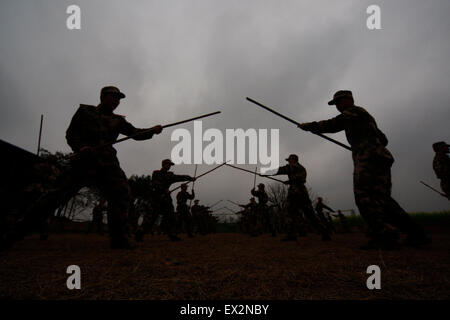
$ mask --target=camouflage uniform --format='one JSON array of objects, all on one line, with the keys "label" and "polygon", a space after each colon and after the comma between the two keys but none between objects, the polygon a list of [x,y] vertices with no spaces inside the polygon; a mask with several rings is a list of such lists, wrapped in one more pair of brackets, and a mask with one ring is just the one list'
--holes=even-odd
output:
[{"label": "camouflage uniform", "polygon": [[326,217],[325,214],[323,210],[326,209],[332,212],[334,212],[335,211],[323,203],[323,202],[320,197],[316,203],[315,210],[319,219],[322,223],[323,225],[327,227],[329,232],[333,231],[333,227],[329,213],[328,212]]},{"label": "camouflage uniform", "polygon": [[64,176],[59,190],[51,194],[34,209],[40,211],[49,207],[51,212],[72,198],[82,187],[94,185],[98,187],[108,203],[108,226],[112,248],[129,247],[126,235],[128,212],[131,200],[130,190],[126,176],[120,167],[116,154],[116,150],[110,145],[88,151],[80,151],[84,147],[96,147],[116,140],[120,133],[127,136],[136,135],[133,140],[144,140],[152,138],[153,131],[142,132],[147,129],[138,129],[125,120],[123,116],[115,114],[101,104],[97,106],[81,105],[73,117],[66,133],[66,138],[69,145],[76,154],[71,160],[71,169]]},{"label": "camouflage uniform", "polygon": [[251,194],[258,199],[258,204],[255,211],[255,219],[254,223],[255,229],[255,233],[258,234],[265,232],[269,229],[269,220],[267,207],[267,203],[269,199],[266,192],[263,187],[259,187],[258,190],[252,189]]},{"label": "camouflage uniform", "polygon": [[[433,168],[437,178],[441,180],[441,187],[442,191],[446,194],[447,197],[450,201],[450,159],[447,154],[448,150],[448,146],[443,142],[439,142],[432,145],[436,152],[436,154],[433,160]],[[444,152],[437,149],[439,148],[444,148]]]},{"label": "camouflage uniform", "polygon": [[244,233],[248,233],[252,236],[256,236],[256,220],[257,210],[258,206],[254,198],[251,198],[249,203],[245,205],[238,205],[244,209],[244,210],[241,211],[242,217],[243,218],[241,218],[244,231]]},{"label": "camouflage uniform", "polygon": [[[288,175],[289,181],[289,186],[287,198],[287,212],[288,210],[287,233],[286,240],[295,240],[298,232],[299,235],[306,235],[305,222],[305,217],[311,225],[322,235],[322,240],[329,240],[329,236],[325,228],[321,225],[316,216],[307,190],[305,186],[307,173],[305,168],[297,162],[293,165],[289,164],[278,169],[276,175]],[[301,212],[303,212],[303,217]]]},{"label": "camouflage uniform", "polygon": [[[396,243],[396,234],[391,226],[393,226],[408,234],[411,239],[423,239],[425,235],[423,230],[413,222],[410,217],[391,196],[391,167],[394,161],[393,157],[386,147],[388,141],[386,137],[378,128],[375,120],[364,108],[354,105],[347,108],[339,115],[331,119],[318,122],[307,123],[301,128],[317,133],[334,133],[344,130],[348,141],[351,145],[354,167],[353,180],[355,201],[362,216],[369,226],[369,236],[373,239],[373,243]],[[353,97],[350,91],[338,91],[330,104],[335,104],[336,99],[341,96]]]},{"label": "camouflage uniform", "polygon": [[162,170],[155,170],[152,175],[153,196],[152,203],[153,208],[157,213],[162,215],[162,220],[161,225],[164,232],[173,240],[178,240],[175,229],[176,227],[176,218],[171,196],[170,197],[169,187],[174,183],[184,181],[192,181],[192,177],[188,175],[177,175],[172,172],[161,169]]},{"label": "camouflage uniform", "polygon": [[184,223],[188,236],[191,237],[193,236],[193,226],[192,217],[190,212],[189,207],[187,204],[187,200],[191,200],[195,198],[195,194],[193,190],[191,194],[185,190],[181,190],[177,195],[177,212],[179,216],[180,219],[180,223]]},{"label": "camouflage uniform", "polygon": [[91,232],[93,228],[96,229],[96,233],[103,235],[103,218],[104,212],[106,208],[103,203],[98,203],[93,209],[92,213],[93,217],[92,221],[89,225],[87,232],[87,234]]}]

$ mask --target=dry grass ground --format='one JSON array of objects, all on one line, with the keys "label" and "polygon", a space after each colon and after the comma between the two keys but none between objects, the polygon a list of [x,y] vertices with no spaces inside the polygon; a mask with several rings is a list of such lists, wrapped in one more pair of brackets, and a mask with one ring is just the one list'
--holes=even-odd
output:
[{"label": "dry grass ground", "polygon": [[[450,235],[447,228],[431,234],[434,243],[422,249],[403,248],[396,251],[362,251],[358,247],[367,241],[362,233],[344,234],[335,235],[332,242],[322,242],[318,235],[313,234],[294,242],[281,242],[279,237],[274,238],[269,236],[251,237],[240,234],[213,234],[190,239],[184,237],[182,242],[171,242],[164,236],[149,236],[132,251],[119,250],[115,251],[108,249],[108,238],[96,235],[70,234],[53,235],[46,241],[40,241],[38,236],[32,236],[17,244],[9,251],[0,253],[0,298],[27,299],[257,299],[450,299]],[[82,290],[68,290],[66,286],[66,267],[74,264],[80,266]],[[381,267],[381,290],[368,290],[366,286],[366,267],[374,264]]]}]

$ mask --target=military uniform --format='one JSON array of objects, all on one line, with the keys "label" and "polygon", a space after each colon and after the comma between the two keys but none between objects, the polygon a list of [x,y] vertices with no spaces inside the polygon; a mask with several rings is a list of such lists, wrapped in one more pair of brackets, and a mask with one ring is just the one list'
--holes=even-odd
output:
[{"label": "military uniform", "polygon": [[86,233],[90,233],[93,228],[97,234],[103,235],[103,220],[104,212],[106,208],[103,203],[98,203],[93,209],[92,213],[93,217],[92,221],[89,225],[89,227]]},{"label": "military uniform", "polygon": [[190,212],[189,207],[187,204],[187,200],[191,200],[195,198],[195,194],[193,190],[191,194],[185,190],[181,190],[177,195],[177,212],[179,216],[181,224],[182,223],[184,223],[188,236],[191,237],[193,236],[193,228],[192,217]]},{"label": "military uniform", "polygon": [[[97,106],[81,105],[73,117],[66,133],[66,138],[69,145],[76,154],[71,160],[71,168],[62,179],[61,187],[58,191],[51,194],[45,200],[38,204],[36,210],[40,211],[44,208],[51,208],[51,212],[72,198],[82,187],[94,185],[98,187],[108,203],[108,226],[112,248],[125,248],[130,247],[126,236],[128,212],[131,200],[130,190],[126,176],[120,167],[119,161],[116,155],[116,151],[111,145],[94,148],[115,141],[121,133],[127,136],[134,135],[133,140],[144,140],[152,138],[153,131],[143,131],[147,129],[138,129],[125,120],[123,116],[115,114],[101,103]],[[101,94],[116,94],[123,98],[123,94],[116,87],[104,87]],[[92,147],[85,152],[84,147]]]},{"label": "military uniform", "polygon": [[316,212],[319,219],[322,223],[323,225],[327,227],[330,233],[333,229],[331,218],[328,212],[327,211],[327,216],[325,216],[324,209],[334,212],[334,210],[324,204],[321,198],[319,198],[316,204],[315,209]]},{"label": "military uniform", "polygon": [[[363,108],[354,105],[342,111],[340,115],[328,120],[303,124],[300,128],[317,133],[334,133],[344,130],[348,141],[351,145],[354,167],[353,180],[355,201],[362,216],[369,226],[369,236],[373,239],[372,243],[376,246],[390,245],[396,243],[396,234],[393,230],[393,226],[408,234],[411,241],[425,238],[424,231],[412,221],[410,217],[391,196],[391,167],[395,159],[386,147],[388,140],[381,130],[377,126],[375,119]],[[337,100],[345,97],[353,99],[351,91],[338,91],[329,103],[331,105],[336,104]]]},{"label": "military uniform", "polygon": [[242,218],[241,218],[244,231],[244,233],[248,233],[252,236],[256,236],[256,222],[257,208],[258,206],[254,198],[251,198],[249,203],[245,205],[238,205],[244,209],[240,213],[242,214]]},{"label": "military uniform", "polygon": [[191,181],[194,179],[188,175],[177,175],[172,172],[162,169],[160,170],[155,170],[152,175],[153,196],[152,205],[154,210],[163,217],[161,224],[164,232],[169,236],[171,240],[178,240],[175,229],[176,227],[176,219],[172,199],[170,195],[169,188],[173,183],[185,181]]},{"label": "military uniform", "polygon": [[[448,155],[447,156],[448,150],[448,145],[444,142],[438,142],[433,145],[433,149],[437,152],[433,160],[433,168],[437,178],[441,180],[440,187],[450,201],[450,159]],[[443,149],[442,151],[438,149]]]},{"label": "military uniform", "polygon": [[252,189],[251,194],[258,199],[258,204],[256,208],[256,222],[255,220],[256,233],[258,234],[262,232],[273,232],[271,225],[268,208],[267,204],[269,199],[263,184],[258,185],[258,190]]},{"label": "military uniform", "polygon": [[[322,236],[322,240],[329,240],[329,235],[325,229],[320,223],[316,216],[307,190],[305,186],[307,173],[305,168],[297,162],[294,164],[289,164],[278,169],[276,175],[288,175],[289,180],[288,182],[289,186],[287,198],[287,235],[285,240],[296,240],[297,233],[304,236],[306,234],[305,223],[305,218]],[[287,160],[293,157],[297,159],[299,158],[295,155],[291,155]]]}]

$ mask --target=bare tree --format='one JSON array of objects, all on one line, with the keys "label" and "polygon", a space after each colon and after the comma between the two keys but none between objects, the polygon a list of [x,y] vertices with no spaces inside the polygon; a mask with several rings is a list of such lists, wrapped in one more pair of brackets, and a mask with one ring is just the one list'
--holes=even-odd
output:
[{"label": "bare tree", "polygon": [[287,204],[287,198],[288,188],[286,185],[278,183],[271,183],[270,185],[269,183],[267,190],[269,201],[270,202],[278,209],[276,210],[282,211],[284,210]]}]

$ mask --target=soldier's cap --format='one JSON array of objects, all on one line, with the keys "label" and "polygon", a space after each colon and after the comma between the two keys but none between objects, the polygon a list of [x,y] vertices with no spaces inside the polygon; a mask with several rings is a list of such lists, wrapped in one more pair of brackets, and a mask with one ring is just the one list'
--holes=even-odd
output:
[{"label": "soldier's cap", "polygon": [[181,184],[181,188],[187,188],[187,184],[186,183],[182,183],[184,184]]},{"label": "soldier's cap", "polygon": [[262,183],[260,183],[259,182],[258,187],[264,187],[266,186]]},{"label": "soldier's cap", "polygon": [[288,155],[290,156],[284,160],[289,161],[290,159],[294,159],[294,160],[298,161],[298,156],[295,154],[290,154],[292,155]]},{"label": "soldier's cap", "polygon": [[339,90],[333,95],[333,99],[328,102],[328,105],[335,105],[337,100],[344,97],[348,97],[353,99],[353,96],[351,91],[349,90]]},{"label": "soldier's cap", "polygon": [[162,160],[162,165],[166,164],[167,163],[171,165],[175,165],[175,163],[174,163],[169,159],[166,159]]},{"label": "soldier's cap", "polygon": [[125,94],[120,91],[117,87],[113,86],[106,86],[101,89],[101,93],[100,95],[102,96],[107,93],[110,93],[119,95],[120,99],[122,99],[126,97]]},{"label": "soldier's cap", "polygon": [[433,149],[436,153],[440,148],[445,147],[449,147],[450,145],[443,141],[441,141],[434,143],[432,146]]}]

